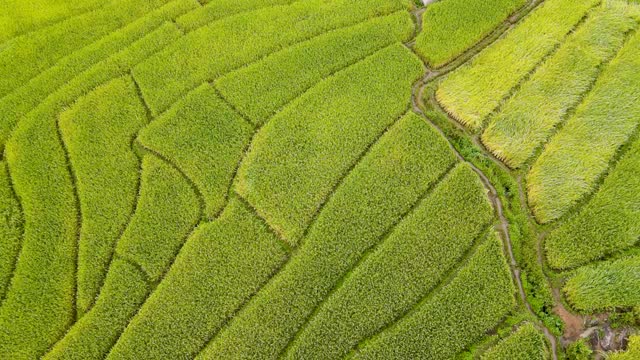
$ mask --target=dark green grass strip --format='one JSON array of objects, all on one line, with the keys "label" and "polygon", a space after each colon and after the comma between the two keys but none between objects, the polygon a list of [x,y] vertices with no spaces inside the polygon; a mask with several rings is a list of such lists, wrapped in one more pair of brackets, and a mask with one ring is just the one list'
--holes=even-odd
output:
[{"label": "dark green grass strip", "polygon": [[529,202],[538,221],[545,223],[556,219],[564,214],[583,197],[593,191],[598,181],[606,172],[619,149],[630,139],[640,122],[640,104],[638,100],[640,85],[640,32],[636,32],[603,72],[592,90],[577,109],[575,113],[545,147],[541,155],[534,164],[527,176],[527,186]]},{"label": "dark green grass strip", "polygon": [[428,6],[422,17],[422,31],[416,39],[415,51],[432,67],[439,67],[454,59],[486,36],[494,29],[503,22],[514,12],[526,4],[528,0],[496,0],[492,1],[478,0],[442,0]]},{"label": "dark green grass strip", "polygon": [[259,59],[271,53],[331,30],[355,24],[373,17],[388,14],[407,7],[401,0],[339,0],[328,2],[324,0],[309,0],[286,6],[278,6],[261,9],[226,18],[187,34],[185,38],[134,69],[134,74],[154,114],[158,115],[188,92],[206,81],[211,81],[232,70]]},{"label": "dark green grass strip", "polygon": [[80,359],[100,359],[104,357],[111,346],[116,340],[128,321],[142,304],[150,289],[150,285],[147,281],[146,276],[135,266],[116,256],[113,262],[106,280],[100,297],[93,308],[75,324],[65,336],[43,359],[51,360],[58,359],[63,360]]},{"label": "dark green grass strip", "polygon": [[630,308],[640,305],[640,255],[636,255],[588,266],[578,269],[575,273],[566,283],[563,289],[568,300],[574,308],[580,311],[592,313],[613,310],[617,308]]},{"label": "dark green grass strip", "polygon": [[456,273],[455,277],[437,292],[425,298],[405,316],[391,326],[361,344],[351,357],[357,359],[442,359],[451,358],[479,339],[502,320],[515,306],[515,291],[503,250],[503,246],[496,233],[492,231],[486,240],[464,266]]},{"label": "dark green grass strip", "polygon": [[206,216],[211,219],[218,215],[226,204],[229,185],[240,160],[253,132],[253,127],[224,102],[209,84],[204,84],[191,93],[143,130],[139,136],[139,140],[144,146],[164,155],[174,164],[184,171],[185,175],[192,179],[203,195],[206,206]]},{"label": "dark green grass strip", "polygon": [[0,343],[5,344],[0,350],[0,358],[29,358],[39,356],[61,337],[75,319],[75,303],[78,214],[75,204],[71,177],[61,140],[58,136],[56,124],[58,115],[62,110],[85,92],[123,73],[134,64],[181,35],[174,26],[167,24],[144,38],[123,52],[96,67],[51,96],[23,120],[8,143],[5,152],[17,194],[24,206],[25,228],[23,244],[10,290],[0,311]]},{"label": "dark green grass strip", "polygon": [[60,130],[76,178],[82,216],[78,258],[78,285],[77,306],[80,317],[89,308],[101,287],[116,241],[129,220],[137,197],[139,162],[131,147],[131,140],[135,135],[147,122],[144,106],[138,100],[135,87],[130,77],[121,77],[97,88],[77,101],[72,107],[61,114],[59,121]]},{"label": "dark green grass strip", "polygon": [[530,323],[519,326],[517,330],[484,353],[481,357],[482,360],[547,360],[549,356],[544,336],[536,329],[534,325]]},{"label": "dark green grass strip", "polygon": [[436,98],[447,112],[458,121],[472,129],[479,129],[488,115],[496,109],[513,88],[534,69],[547,55],[551,53],[574,27],[581,22],[588,10],[597,4],[600,0],[547,0],[524,19],[512,30],[484,50],[468,63],[447,76],[439,86],[436,92]]},{"label": "dark green grass strip", "polygon": [[188,13],[178,18],[176,22],[181,28],[188,32],[193,31],[209,23],[226,17],[235,15],[243,12],[257,10],[262,8],[280,5],[287,5],[300,0],[215,0],[208,3],[196,10]]},{"label": "dark green grass strip", "polygon": [[111,32],[124,26],[169,1],[167,0],[153,0],[141,2],[134,0],[111,0],[108,4],[101,8],[81,16],[72,18],[57,25],[31,34],[23,38],[15,39],[6,43],[0,53],[0,67],[5,75],[0,78],[0,97],[9,93],[22,85],[27,81],[53,65],[60,59],[70,53],[97,40]]},{"label": "dark green grass strip", "polygon": [[277,356],[286,346],[316,307],[351,267],[355,265],[366,250],[380,241],[415,205],[422,195],[438,182],[455,162],[455,158],[442,138],[415,115],[410,113],[389,129],[370,149],[347,175],[320,212],[303,243],[294,253],[287,264],[229,323],[212,341],[198,358],[269,358]]},{"label": "dark green grass strip", "polygon": [[149,13],[121,29],[115,31],[102,39],[75,52],[62,59],[54,66],[46,70],[0,100],[0,149],[4,144],[11,132],[20,119],[36,107],[50,95],[59,89],[64,87],[67,82],[74,82],[75,77],[82,77],[82,73],[104,60],[119,52],[127,52],[126,48],[158,28],[165,22],[195,7],[195,0],[175,0]]},{"label": "dark green grass strip", "polygon": [[551,232],[545,240],[545,247],[548,262],[553,268],[560,269],[572,268],[620,251],[627,249],[637,244],[640,237],[640,209],[638,205],[640,197],[640,140],[636,139],[629,149],[611,171],[592,199],[577,213],[573,215],[560,226]]},{"label": "dark green grass strip", "polygon": [[491,117],[488,127],[482,135],[482,141],[497,157],[504,161],[511,167],[519,167],[533,155],[536,149],[549,139],[557,125],[567,118],[580,101],[592,88],[598,76],[606,65],[623,45],[626,36],[637,24],[632,15],[640,15],[636,7],[623,2],[613,2],[608,6],[603,8],[591,17],[559,48],[558,52],[539,67],[535,72],[502,107],[501,112]]},{"label": "dark green grass strip", "polygon": [[196,231],[187,241],[167,275],[128,326],[109,354],[108,359],[169,359],[193,357],[204,344],[212,332],[216,332],[241,304],[266,282],[286,259],[287,253],[274,233],[239,200],[233,198],[218,219],[198,227]]},{"label": "dark green grass strip", "polygon": [[413,25],[409,13],[403,10],[390,15],[373,19],[355,26],[333,31],[273,54],[260,61],[226,75],[216,81],[215,85],[223,95],[254,123],[262,124],[279,109],[319,81],[346,66],[354,63],[379,49],[400,41],[406,41],[412,35]]},{"label": "dark green grass strip", "polygon": [[462,257],[493,218],[493,209],[486,196],[484,187],[473,170],[465,165],[459,165],[439,184],[431,194],[421,201],[420,205],[396,227],[387,239],[361,259],[355,267],[340,281],[339,285],[314,312],[309,321],[290,346],[286,358],[294,359],[311,358],[342,358],[361,340],[372,335],[407,311],[433,288],[440,280]]},{"label": "dark green grass strip", "polygon": [[0,307],[4,300],[10,284],[22,244],[23,226],[23,215],[21,206],[14,192],[12,182],[5,161],[0,161]]},{"label": "dark green grass strip", "polygon": [[323,81],[294,101],[274,117],[262,128],[253,141],[250,151],[239,169],[235,189],[252,204],[265,219],[292,245],[296,245],[316,212],[343,174],[366,148],[390,125],[405,112],[410,94],[411,85],[422,73],[421,62],[402,45],[397,44],[388,47]]}]

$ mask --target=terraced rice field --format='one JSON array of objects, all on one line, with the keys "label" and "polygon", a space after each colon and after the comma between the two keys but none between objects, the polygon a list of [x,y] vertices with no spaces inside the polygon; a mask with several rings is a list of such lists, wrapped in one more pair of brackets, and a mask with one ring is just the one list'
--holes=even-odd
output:
[{"label": "terraced rice field", "polygon": [[636,339],[625,353],[626,339],[640,323],[640,139],[640,4],[623,0],[443,0],[425,5],[406,0],[107,0],[1,2],[0,35],[0,359],[560,359],[583,332],[587,319],[600,332],[615,327],[623,340],[617,346],[595,340],[594,350],[617,351],[611,358],[634,357]]}]

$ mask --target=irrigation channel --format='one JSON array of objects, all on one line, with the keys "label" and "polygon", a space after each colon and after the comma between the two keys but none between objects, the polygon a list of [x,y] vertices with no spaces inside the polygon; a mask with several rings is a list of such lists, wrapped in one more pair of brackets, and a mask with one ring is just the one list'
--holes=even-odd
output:
[{"label": "irrigation channel", "polygon": [[[466,51],[457,58],[437,70],[431,69],[425,65],[425,75],[412,86],[411,105],[414,112],[418,114],[431,125],[446,139],[449,146],[459,160],[469,165],[478,175],[485,188],[498,220],[495,226],[503,242],[505,250],[508,255],[509,265],[513,279],[517,286],[519,296],[526,309],[535,319],[539,318],[527,300],[521,278],[521,272],[514,255],[509,230],[509,222],[504,214],[503,205],[496,189],[484,172],[477,167],[471,162],[466,160],[454,146],[443,130],[427,117],[420,106],[422,101],[425,88],[434,80],[452,71],[465,63],[484,48],[492,43],[503,33],[510,28],[525,15],[539,4],[540,0],[532,0],[517,14],[505,21],[503,25],[499,27],[473,47]],[[413,13],[415,24],[414,38],[404,45],[415,53],[414,47],[415,39],[422,30],[422,16],[427,7],[434,0],[421,0],[425,6],[415,9]],[[558,343],[557,339],[548,328],[538,321],[536,327],[543,332],[551,347],[551,355],[553,360],[558,360]],[[497,165],[504,169],[505,165],[491,154],[480,144],[475,139],[471,139],[476,147],[488,158]],[[457,121],[448,116],[446,117],[458,127],[462,126]],[[539,261],[543,261],[540,247],[538,245],[538,253]],[[520,197],[524,196],[523,189],[519,187]],[[554,299],[561,304],[558,299]]]}]

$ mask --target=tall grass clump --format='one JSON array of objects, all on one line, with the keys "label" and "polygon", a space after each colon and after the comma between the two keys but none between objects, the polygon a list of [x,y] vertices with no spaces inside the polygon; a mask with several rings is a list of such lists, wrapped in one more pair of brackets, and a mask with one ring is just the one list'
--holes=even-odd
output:
[{"label": "tall grass clump", "polygon": [[415,114],[408,114],[387,132],[345,179],[323,209],[301,245],[284,268],[267,284],[208,346],[199,358],[221,358],[248,357],[267,358],[277,356],[287,345],[313,311],[358,261],[368,249],[380,242],[385,234],[405,216],[423,194],[437,182],[454,164],[455,158],[442,137]]},{"label": "tall grass clump", "polygon": [[406,4],[399,0],[339,0],[328,2],[324,0],[299,1],[287,6],[268,7],[222,19],[188,34],[182,39],[136,68],[134,74],[152,111],[156,115],[164,111],[188,92],[204,82],[213,80],[248,63],[258,60],[269,54],[334,29],[356,24],[376,16],[386,15],[402,9],[406,9]]},{"label": "tall grass clump", "polygon": [[509,17],[512,13],[526,4],[528,0],[496,0],[492,1],[476,0],[443,0],[429,5],[424,12],[422,19],[422,31],[416,39],[415,51],[432,67],[439,67],[454,59],[486,36]]},{"label": "tall grass clump", "polygon": [[601,69],[616,53],[622,47],[626,34],[637,25],[638,7],[621,1],[607,1],[598,12],[594,13],[574,34],[570,35],[555,54],[538,68],[528,81],[524,83],[504,105],[499,113],[491,117],[487,128],[482,135],[482,142],[499,158],[513,168],[518,168],[530,158],[538,147],[548,140],[555,128],[579,102],[590,89]]},{"label": "tall grass clump", "polygon": [[554,269],[566,269],[573,268],[603,257],[629,248],[637,244],[640,236],[640,210],[638,206],[640,195],[640,140],[636,140],[625,155],[618,162],[592,199],[577,213],[573,215],[550,233],[545,240],[545,247],[548,262]]},{"label": "tall grass clump", "polygon": [[543,334],[537,330],[533,324],[529,323],[525,323],[510,335],[481,355],[481,360],[548,360],[549,354],[547,347],[546,340]]},{"label": "tall grass clump", "polygon": [[513,29],[491,45],[465,65],[459,68],[444,79],[436,91],[436,98],[448,113],[467,127],[474,130],[481,128],[487,116],[499,106],[503,99],[529,72],[533,70],[546,55],[552,52],[565,37],[580,21],[591,7],[597,4],[600,0],[548,0],[541,5]]},{"label": "tall grass clump", "polygon": [[215,85],[228,100],[254,123],[261,124],[286,104],[322,79],[392,43],[405,40],[412,35],[414,25],[408,12],[401,10],[390,15],[376,18],[354,26],[336,30],[277,52],[260,61],[226,75],[216,81]]},{"label": "tall grass clump", "polygon": [[219,213],[226,203],[230,185],[238,164],[253,133],[253,128],[221,98],[209,84],[203,84],[142,130],[139,136],[140,143],[145,147],[161,154],[183,171],[196,185],[204,198],[205,204],[205,215],[209,218],[213,218]]},{"label": "tall grass clump", "polygon": [[594,87],[562,129],[544,148],[543,152],[534,164],[527,176],[527,186],[529,202],[538,221],[545,223],[556,219],[564,214],[584,196],[593,191],[598,179],[606,173],[611,161],[619,150],[630,138],[638,126],[640,115],[640,56],[640,33],[636,32],[602,73]]},{"label": "tall grass clump", "polygon": [[622,308],[631,308],[640,304],[640,255],[635,255],[611,261],[596,264],[579,268],[568,280],[563,289],[568,300],[574,308],[580,311],[592,313]]},{"label": "tall grass clump", "polygon": [[626,351],[621,351],[608,354],[607,360],[632,360],[640,358],[640,335],[633,335],[629,337],[628,348]]},{"label": "tall grass clump", "polygon": [[294,245],[298,243],[314,214],[339,180],[376,138],[406,111],[410,97],[411,85],[422,73],[422,64],[410,51],[400,44],[395,44],[382,50],[350,67],[319,83],[270,120],[255,137],[251,150],[238,171],[237,191],[289,242]]},{"label": "tall grass clump", "polygon": [[343,358],[359,341],[372,335],[411,309],[420,299],[433,290],[446,274],[462,260],[465,254],[493,219],[493,209],[486,195],[486,191],[475,172],[468,165],[462,164],[456,167],[393,231],[375,250],[367,255],[343,280],[327,299],[318,307],[305,327],[292,343],[285,357],[290,359]]},{"label": "tall grass clump", "polygon": [[467,262],[462,265],[452,279],[448,280],[432,294],[426,297],[404,317],[366,341],[362,342],[352,354],[353,359],[440,359],[451,358],[485,335],[486,331],[496,326],[515,306],[515,290],[503,251],[503,246],[496,233],[492,231]]}]

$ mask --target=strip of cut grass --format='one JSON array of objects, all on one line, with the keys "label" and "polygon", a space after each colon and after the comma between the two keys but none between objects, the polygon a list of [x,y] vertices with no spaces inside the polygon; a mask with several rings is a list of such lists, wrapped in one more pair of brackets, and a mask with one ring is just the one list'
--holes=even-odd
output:
[{"label": "strip of cut grass", "polygon": [[229,323],[213,340],[198,358],[274,358],[281,352],[317,306],[366,251],[377,243],[413,206],[425,192],[453,166],[455,159],[444,138],[415,114],[411,113],[404,117],[387,132],[344,180],[319,215],[304,241],[287,264]]},{"label": "strip of cut grass", "polygon": [[259,289],[286,259],[287,253],[282,244],[260,219],[240,201],[234,198],[225,209],[220,217],[214,221],[200,226],[187,241],[167,275],[133,319],[109,354],[108,359],[172,359],[193,358],[213,333],[217,332],[240,305]]},{"label": "strip of cut grass", "polygon": [[552,51],[584,16],[588,10],[599,2],[599,0],[547,0],[530,14],[517,26],[487,48],[466,65],[459,68],[442,81],[436,92],[436,98],[449,114],[469,128],[476,130],[482,126],[485,119],[502,101],[505,96],[548,54]]},{"label": "strip of cut grass", "polygon": [[538,221],[545,223],[556,219],[564,214],[585,195],[594,190],[597,180],[607,171],[610,162],[617,152],[628,140],[638,125],[640,117],[640,71],[640,32],[636,32],[632,37],[605,69],[592,90],[578,107],[574,116],[570,118],[560,132],[546,145],[542,154],[533,165],[527,176],[527,186],[529,202]]},{"label": "strip of cut grass", "polygon": [[300,0],[217,0],[208,3],[196,10],[183,15],[176,19],[176,23],[187,32],[193,31],[211,22],[230,16],[243,12],[261,9],[262,8],[280,5],[287,5]]},{"label": "strip of cut grass", "polygon": [[528,0],[496,0],[492,1],[478,0],[443,0],[429,5],[424,12],[422,19],[422,26],[423,30],[416,39],[415,51],[432,67],[440,67],[460,55],[466,50],[488,35],[495,28],[506,20],[513,12],[526,4]]},{"label": "strip of cut grass", "polygon": [[37,2],[17,0],[1,0],[0,5],[3,11],[0,15],[0,44],[6,41],[31,31],[62,21],[86,11],[92,10],[104,5],[104,0],[81,0],[71,1],[49,0],[41,0]]},{"label": "strip of cut grass", "polygon": [[515,306],[515,289],[512,282],[508,265],[504,256],[502,244],[495,232],[491,232],[487,240],[483,242],[467,263],[459,271],[450,283],[445,285],[437,292],[423,301],[411,312],[396,323],[362,344],[352,357],[356,359],[442,359],[451,358],[479,339],[489,330],[498,324]]},{"label": "strip of cut grass", "polygon": [[230,185],[238,164],[253,133],[253,128],[225,102],[221,99],[209,84],[204,84],[188,95],[142,131],[139,136],[139,140],[144,146],[162,154],[180,168],[196,185],[203,195],[206,206],[205,212],[208,218],[214,218],[226,204]]},{"label": "strip of cut grass", "polygon": [[22,239],[23,215],[18,201],[13,193],[11,182],[5,161],[0,161],[0,304],[1,304],[9,287],[10,280],[12,276],[16,260],[21,247]]},{"label": "strip of cut grass", "polygon": [[544,360],[548,359],[548,352],[544,336],[530,323],[519,326],[517,330],[494,346],[481,356],[481,360]]},{"label": "strip of cut grass", "polygon": [[603,64],[614,56],[624,43],[626,33],[635,27],[640,13],[637,6],[620,1],[607,1],[598,12],[591,17],[573,34],[568,37],[566,41],[552,57],[539,67],[531,77],[505,104],[500,113],[491,117],[488,127],[482,135],[482,141],[494,154],[513,168],[518,168],[533,155],[535,150],[549,138],[555,128],[567,115],[568,111],[576,105],[589,90],[596,78]]},{"label": "strip of cut grass", "polygon": [[53,66],[32,79],[11,93],[0,99],[0,147],[2,147],[20,118],[36,107],[41,102],[58,89],[63,88],[67,82],[73,82],[75,77],[80,75],[96,64],[107,59],[115,53],[122,52],[127,52],[126,48],[158,28],[166,21],[172,20],[177,16],[197,6],[197,2],[193,0],[175,0],[147,14],[123,28],[112,33],[100,40],[72,53],[59,61]]},{"label": "strip of cut grass", "polygon": [[230,73],[217,80],[215,85],[228,100],[241,112],[256,124],[262,124],[279,109],[319,81],[340,69],[359,60],[368,55],[397,41],[406,41],[413,33],[414,25],[408,12],[401,10],[391,15],[370,20],[352,27],[336,30],[277,52],[260,61]]},{"label": "strip of cut grass", "polygon": [[181,35],[173,24],[167,24],[136,43],[126,51],[95,67],[51,96],[21,121],[14,134],[7,144],[5,153],[12,175],[16,192],[23,205],[25,224],[22,249],[10,290],[0,311],[0,343],[5,344],[0,349],[0,358],[32,358],[42,355],[65,331],[75,319],[75,298],[78,215],[73,193],[71,179],[56,125],[58,114],[78,97],[114,77],[120,76],[134,64]]},{"label": "strip of cut grass", "polygon": [[640,256],[636,255],[616,260],[583,267],[577,270],[573,276],[567,281],[563,289],[568,300],[575,309],[590,313],[607,311],[619,308],[630,308],[640,305]]},{"label": "strip of cut grass", "polygon": [[178,251],[192,230],[200,219],[200,210],[197,197],[190,185],[177,170],[153,155],[148,155],[143,158],[140,193],[135,213],[117,245],[116,252],[136,262],[146,273],[152,282],[159,281],[169,268]]},{"label": "strip of cut grass", "polygon": [[254,138],[251,151],[247,155],[238,172],[236,190],[251,203],[264,218],[291,244],[296,245],[316,212],[343,175],[366,149],[380,134],[406,111],[412,84],[423,72],[422,64],[408,49],[399,44],[394,44],[321,82],[296,100],[269,121]]},{"label": "strip of cut grass", "polygon": [[189,91],[206,81],[211,81],[228,72],[286,47],[334,29],[355,24],[376,16],[385,15],[406,8],[407,4],[400,0],[339,0],[328,2],[324,0],[308,0],[294,3],[288,6],[277,6],[244,13],[217,21],[210,25],[189,33],[181,40],[134,69],[135,79],[139,82],[143,93],[154,115],[161,113]]},{"label": "strip of cut grass", "polygon": [[591,201],[584,206],[579,213],[572,216],[559,227],[553,230],[545,240],[545,249],[548,262],[554,269],[566,269],[573,268],[614,253],[625,250],[638,243],[640,235],[640,210],[638,206],[640,190],[640,140],[636,140],[629,150],[615,166]]},{"label": "strip of cut grass", "polygon": [[291,359],[342,358],[361,340],[374,334],[406,312],[438,284],[448,271],[458,263],[474,241],[493,219],[493,209],[486,195],[486,191],[475,172],[468,165],[462,164],[454,169],[416,209],[400,223],[383,243],[351,272],[345,278],[339,286],[317,310],[306,326],[296,338],[285,357]]},{"label": "strip of cut grass", "polygon": [[121,77],[97,88],[77,101],[72,107],[60,114],[59,123],[61,135],[66,147],[76,180],[77,193],[80,201],[81,225],[78,254],[77,295],[77,306],[80,317],[91,306],[101,287],[116,242],[133,211],[136,199],[140,164],[131,146],[131,140],[135,135],[147,122],[145,110],[137,95],[135,86],[130,77]]},{"label": "strip of cut grass", "polygon": [[107,5],[78,17],[74,17],[53,26],[7,42],[0,53],[0,67],[3,71],[4,76],[0,77],[0,98],[22,85],[27,81],[41,72],[52,66],[60,59],[70,53],[97,40],[115,30],[122,27],[169,1],[167,0],[151,0],[142,2],[134,0],[111,0]]},{"label": "strip of cut grass", "polygon": [[42,358],[47,360],[62,359],[68,360],[103,359],[112,345],[116,341],[130,319],[142,304],[150,289],[145,276],[138,268],[116,257],[111,266],[100,296],[94,307],[77,322],[61,340]]}]

